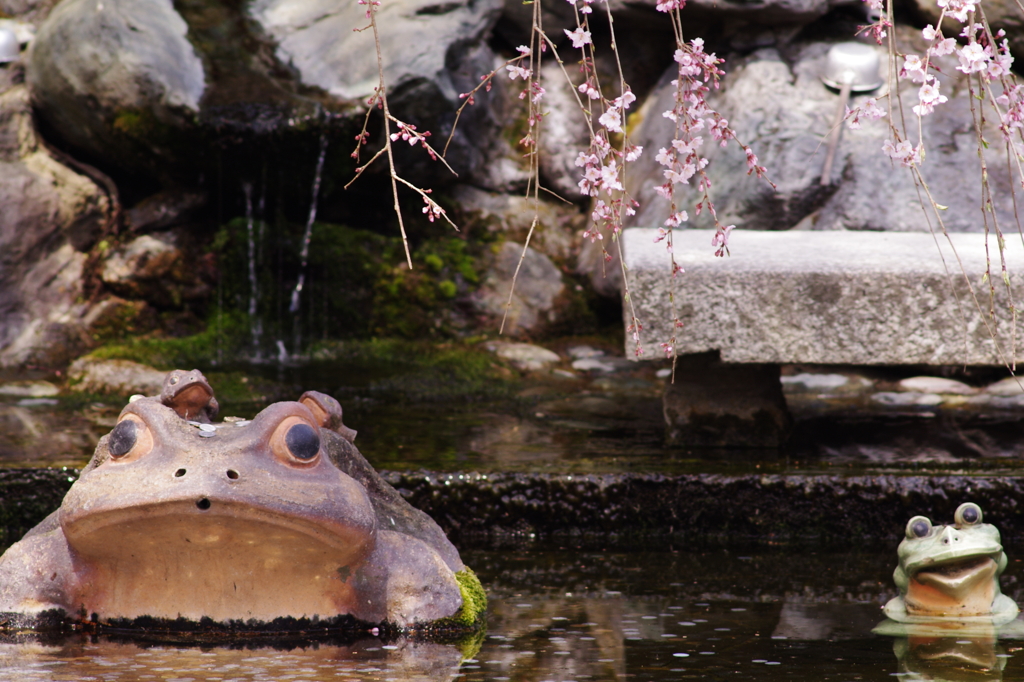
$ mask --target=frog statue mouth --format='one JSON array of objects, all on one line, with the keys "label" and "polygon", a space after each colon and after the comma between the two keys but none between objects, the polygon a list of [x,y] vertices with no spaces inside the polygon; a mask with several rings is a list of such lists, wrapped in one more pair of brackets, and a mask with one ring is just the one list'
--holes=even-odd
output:
[{"label": "frog statue mouth", "polygon": [[995,593],[995,578],[998,568],[997,562],[989,555],[977,555],[958,558],[920,568],[910,576],[906,598],[907,614],[945,616],[949,615],[968,616],[984,615],[990,613]]},{"label": "frog statue mouth", "polygon": [[218,622],[255,619],[263,622],[284,616],[327,617],[357,611],[354,586],[349,576],[355,573],[372,544],[372,534],[327,532],[318,525],[255,507],[235,505],[210,496],[136,510],[135,518],[114,514],[72,526],[69,541],[83,571],[76,592],[81,609],[102,619],[149,617],[198,620],[206,616]]}]

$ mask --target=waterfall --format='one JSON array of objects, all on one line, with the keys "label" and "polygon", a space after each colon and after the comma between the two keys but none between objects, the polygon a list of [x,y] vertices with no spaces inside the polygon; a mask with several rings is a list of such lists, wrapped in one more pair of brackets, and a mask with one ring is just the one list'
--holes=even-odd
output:
[{"label": "waterfall", "polygon": [[248,271],[250,290],[248,313],[250,322],[253,351],[253,360],[259,362],[261,358],[262,321],[258,314],[259,287],[256,269],[257,264],[256,251],[257,237],[254,231],[254,220],[252,202],[252,185],[247,182],[243,184],[246,204],[247,242]]},{"label": "waterfall", "polygon": [[320,149],[317,161],[312,191],[312,200],[303,238],[300,254],[300,273],[295,287],[292,293],[289,310],[293,315],[299,311],[301,294],[304,286],[308,261],[308,257],[313,225],[316,217],[317,202],[323,166],[327,148],[327,140],[326,135],[322,133],[320,139]]}]

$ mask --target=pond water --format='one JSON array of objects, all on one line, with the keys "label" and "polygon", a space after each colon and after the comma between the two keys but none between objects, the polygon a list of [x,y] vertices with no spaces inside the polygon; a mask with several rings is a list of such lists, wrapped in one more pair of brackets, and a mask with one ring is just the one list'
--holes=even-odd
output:
[{"label": "pond water", "polygon": [[[147,639],[73,636],[57,640],[34,637],[0,639],[0,679],[27,682],[58,680],[143,681],[513,680],[518,681],[734,679],[795,680],[1024,680],[1024,651],[1016,641],[960,637],[894,638],[871,633],[882,618],[880,608],[894,593],[895,546],[865,547],[856,552],[659,546],[646,551],[586,550],[511,539],[501,546],[460,547],[465,562],[477,571],[491,598],[486,630],[477,646],[380,639],[241,640],[190,644],[153,637]],[[276,378],[297,396],[305,388],[321,389],[341,399],[347,424],[359,430],[358,445],[376,467],[391,470],[580,472],[631,471],[694,473],[988,470],[1014,475],[1020,472],[1019,415],[910,410],[881,415],[840,407],[830,412],[790,394],[799,425],[792,446],[779,452],[690,451],[665,446],[659,394],[663,384],[650,366],[606,376],[536,381],[499,400],[439,404],[418,402],[367,388],[368,378],[336,368],[306,370]],[[100,436],[111,429],[124,401],[106,398],[39,400],[0,397],[0,466],[84,466]],[[1020,601],[1019,565],[1011,548],[1011,565],[1002,580],[1004,591]],[[263,404],[228,405],[221,413],[252,417]]]},{"label": "pond water", "polygon": [[104,681],[210,681],[457,680],[513,680],[517,681],[735,679],[792,680],[838,680],[929,679],[1024,680],[1024,652],[1020,643],[959,637],[902,639],[872,634],[871,629],[881,621],[880,605],[894,593],[890,580],[895,554],[890,551],[793,555],[780,550],[744,552],[702,549],[624,553],[504,548],[463,552],[489,589],[491,602],[486,630],[479,647],[369,638],[349,643],[328,640],[191,646],[164,642],[77,636],[60,641],[32,640],[0,644],[0,676],[21,682],[89,680]]},{"label": "pond water", "polygon": [[[1024,466],[1024,441],[1019,437],[1024,405],[1012,408],[934,405],[893,409],[860,397],[802,392],[795,383],[783,384],[797,426],[787,447],[779,450],[690,450],[666,445],[661,399],[665,379],[656,376],[657,363],[639,363],[609,374],[531,375],[511,393],[482,400],[423,400],[401,389],[422,380],[397,374],[383,376],[380,369],[342,363],[323,363],[292,367],[244,366],[234,370],[270,383],[268,400],[294,400],[303,390],[319,390],[337,397],[344,407],[345,423],[358,430],[357,445],[375,467],[389,470],[576,472],[746,473],[751,472],[828,473],[974,469],[985,472],[1018,474]],[[124,397],[88,397],[22,398],[0,394],[0,467],[66,466],[79,469],[88,461],[99,438],[111,429],[126,401]],[[254,416],[266,403],[222,403],[221,415]]]}]

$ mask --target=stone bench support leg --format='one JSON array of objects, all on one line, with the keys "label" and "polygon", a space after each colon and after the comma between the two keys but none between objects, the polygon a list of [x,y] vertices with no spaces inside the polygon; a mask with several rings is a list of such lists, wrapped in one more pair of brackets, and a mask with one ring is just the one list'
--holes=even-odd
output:
[{"label": "stone bench support leg", "polygon": [[769,448],[782,446],[791,431],[792,423],[780,382],[780,366],[775,364],[725,364],[720,361],[717,352],[711,352],[678,357],[674,384],[669,378],[663,397],[663,405],[669,443],[677,446],[702,447]]}]

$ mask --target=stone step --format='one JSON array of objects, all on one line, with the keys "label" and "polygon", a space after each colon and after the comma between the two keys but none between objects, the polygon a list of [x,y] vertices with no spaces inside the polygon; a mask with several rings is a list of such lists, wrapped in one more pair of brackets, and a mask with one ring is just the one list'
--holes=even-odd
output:
[{"label": "stone step", "polygon": [[[622,232],[624,261],[628,271],[632,302],[642,325],[643,360],[664,359],[661,344],[671,339],[676,316],[684,325],[676,331],[676,352],[684,355],[718,350],[724,363],[794,363],[873,365],[1003,365],[1024,358],[1020,339],[1014,340],[996,238],[969,232],[933,237],[929,233],[834,231],[733,231],[730,240],[731,256],[715,257],[711,230],[677,230],[674,235],[675,261],[685,269],[672,283],[670,257],[664,242],[655,243],[657,229],[635,228]],[[1023,295],[1024,247],[1016,231],[1006,236],[1005,255],[1015,305],[1021,305]],[[989,253],[995,290],[995,322],[989,316],[989,284],[982,281]],[[634,344],[627,333],[627,355],[633,358]],[[675,315],[669,299],[674,286]],[[627,304],[624,314],[628,326],[630,312]]]},{"label": "stone step", "polygon": [[[668,541],[729,546],[792,544],[861,549],[867,543],[894,547],[903,536],[906,523],[913,515],[925,514],[937,522],[948,522],[961,501],[979,503],[987,521],[998,526],[1006,543],[1024,541],[1024,518],[1019,513],[1017,500],[1024,498],[1024,478],[1012,475],[913,475],[689,474],[629,473],[607,474],[390,472],[381,473],[409,502],[431,515],[461,548],[517,544],[588,546],[613,549],[658,548]],[[0,469],[0,548],[16,540],[57,506],[78,473],[67,469]]]}]

